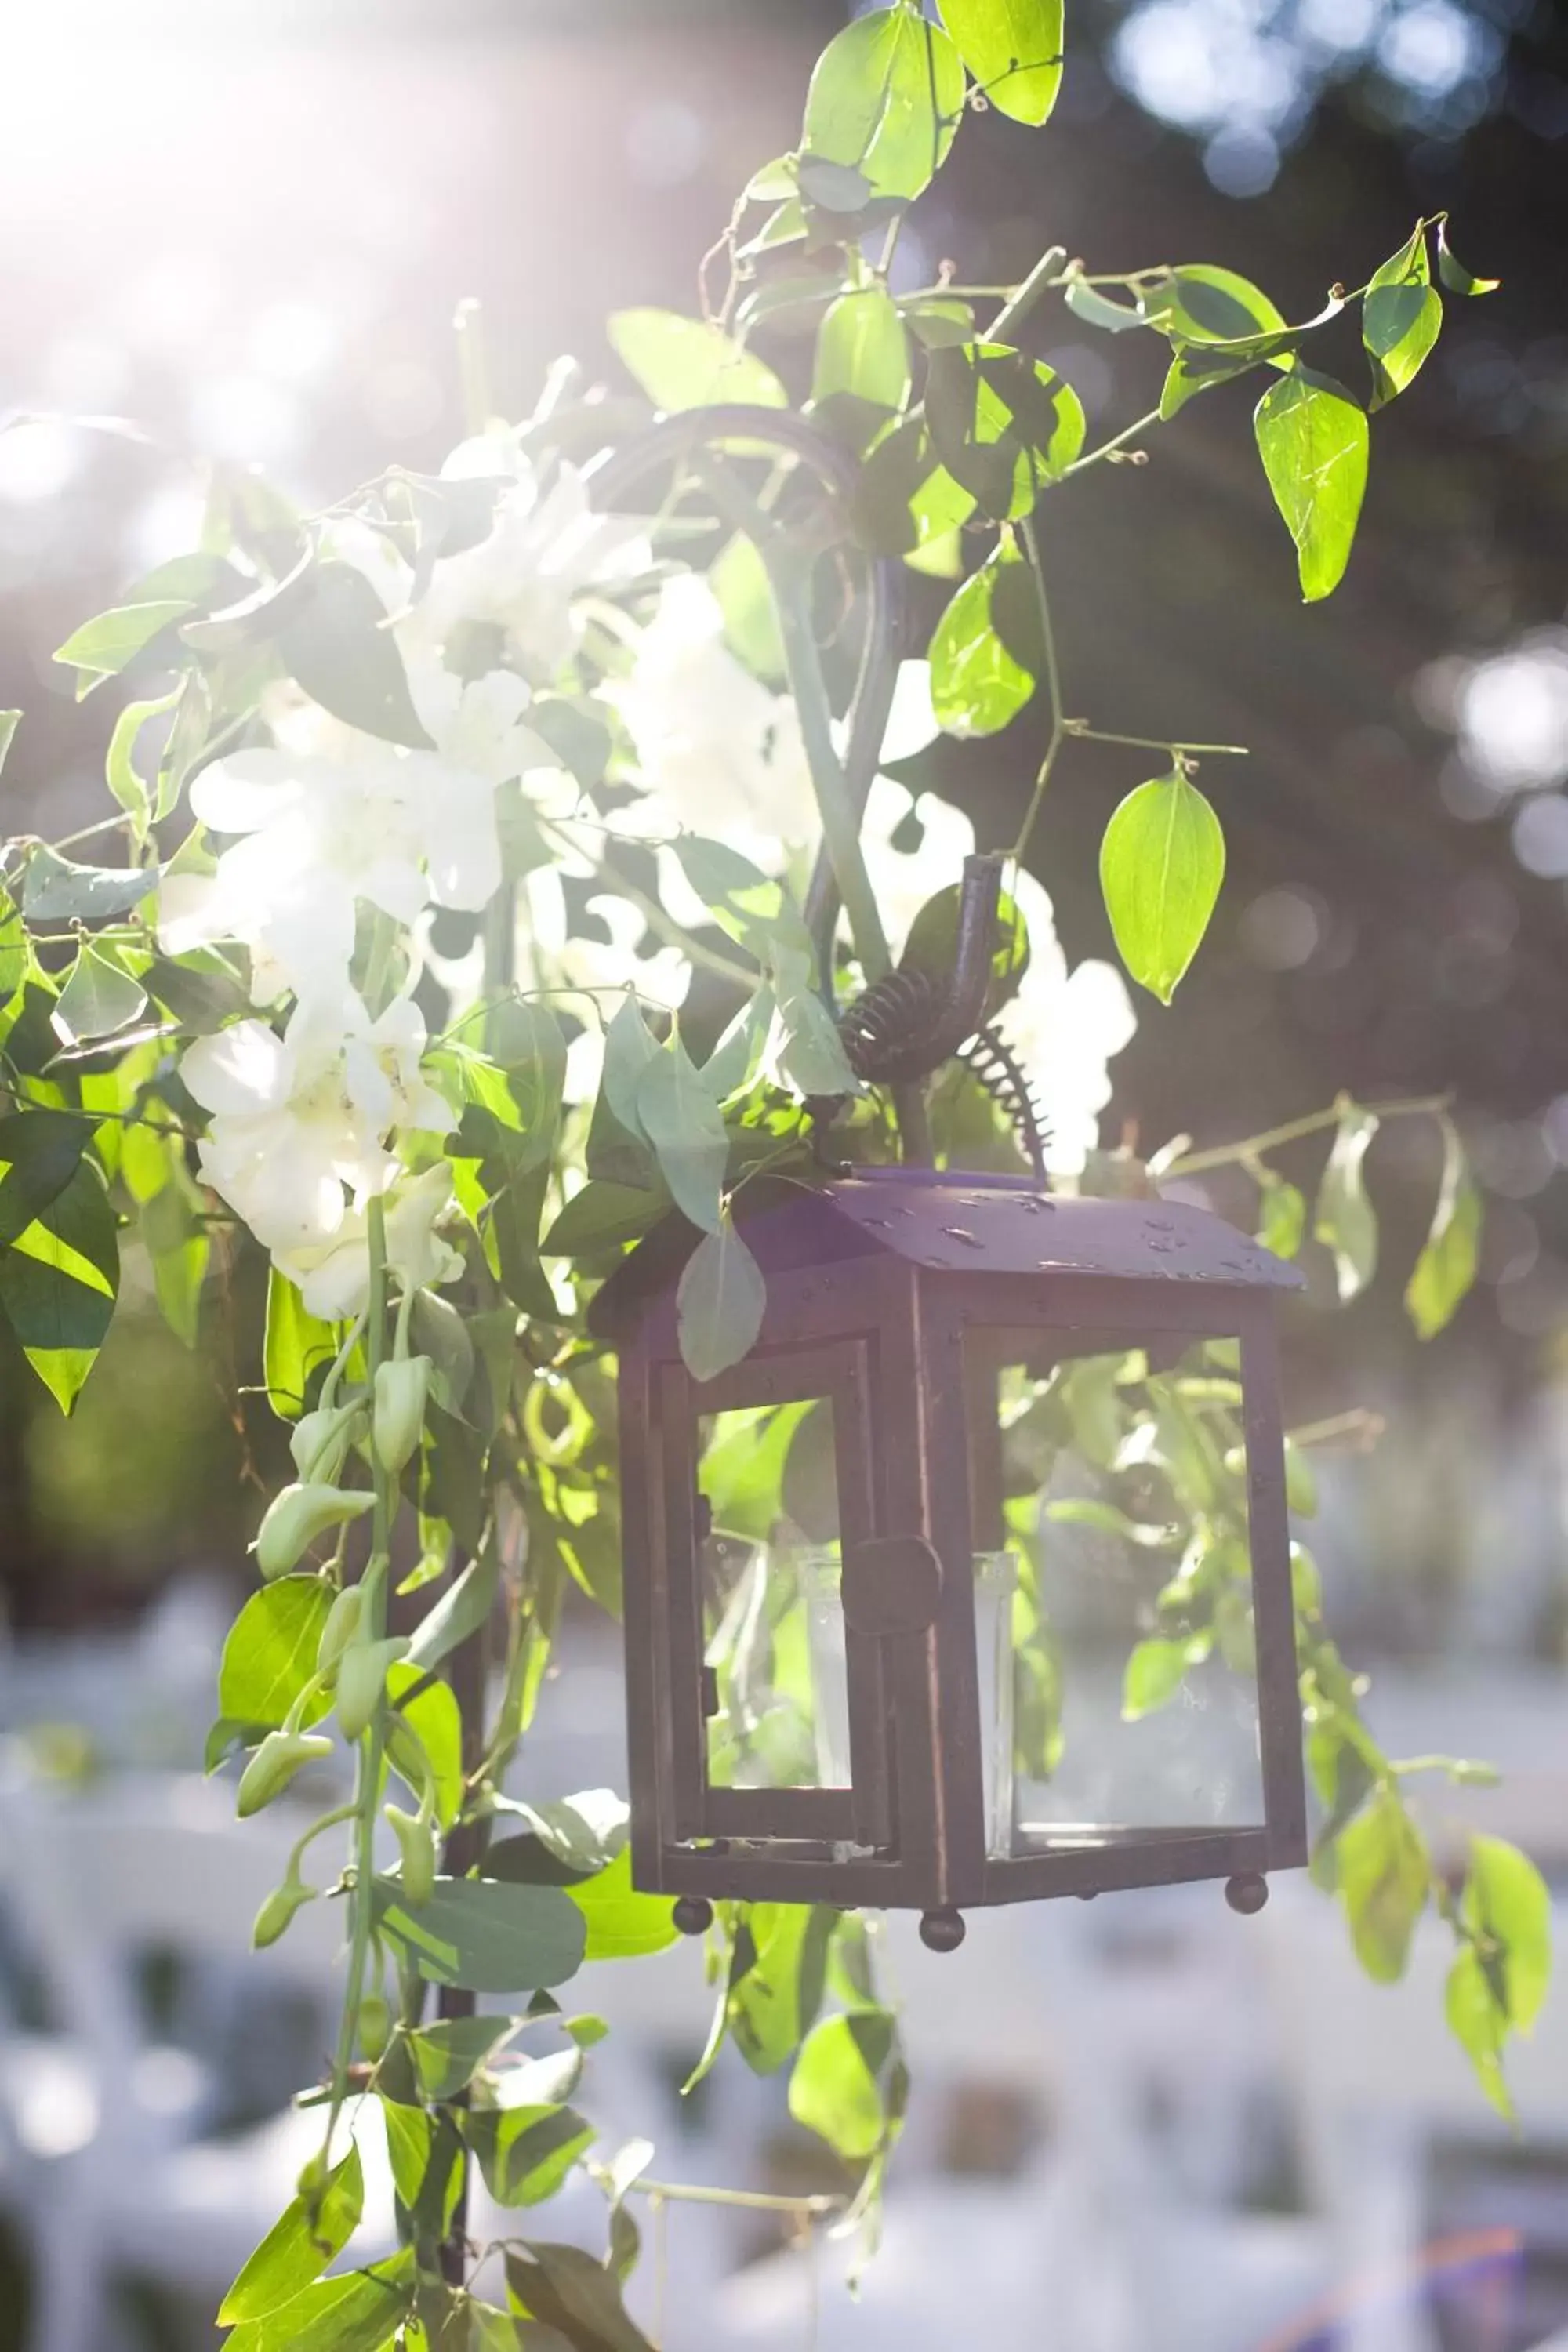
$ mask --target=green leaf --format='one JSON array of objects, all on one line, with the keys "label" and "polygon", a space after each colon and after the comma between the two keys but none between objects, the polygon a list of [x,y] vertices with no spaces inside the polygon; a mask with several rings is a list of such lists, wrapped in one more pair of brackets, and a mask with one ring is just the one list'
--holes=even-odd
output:
[{"label": "green leaf", "polygon": [[910,387],[910,358],[904,327],[895,302],[883,286],[874,286],[841,294],[826,313],[818,332],[812,390],[814,404],[839,395],[849,395],[888,411],[901,410]]},{"label": "green leaf", "polygon": [[518,2028],[515,2019],[476,2016],[447,2021],[407,2033],[406,2044],[423,2095],[434,2105],[449,2101],[467,2089],[476,2074]]},{"label": "green leaf", "polygon": [[1081,452],[1087,426],[1077,393],[1047,365],[1005,345],[983,341],[941,349],[931,355],[924,407],[932,445],[944,467],[994,520],[1017,520],[1031,512],[1044,486],[1062,476]]},{"label": "green leaf", "polygon": [[[952,883],[936,894],[919,910],[907,936],[900,963],[900,970],[919,971],[937,980],[950,978],[955,969],[962,915],[962,885]],[[1029,963],[1029,944],[1026,926],[1016,901],[1005,891],[999,896],[997,913],[997,942],[992,956],[992,978],[985,1002],[985,1018],[993,1018],[1016,991]]]},{"label": "green leaf", "polygon": [[209,1034],[250,1011],[248,994],[241,983],[215,953],[195,952],[182,962],[156,957],[142,978],[154,999],[171,1013],[183,1029],[194,1035]]},{"label": "green leaf", "polygon": [[405,1906],[395,1881],[377,1880],[380,1925],[428,1980],[481,1992],[510,1993],[559,1984],[574,1974],[582,1961],[586,1932],[582,1916],[559,1889],[481,1880],[438,1878],[430,1899],[415,1911]]},{"label": "green leaf", "polygon": [[1498,290],[1501,283],[1500,278],[1475,276],[1459,262],[1448,245],[1447,215],[1443,215],[1437,223],[1437,245],[1438,274],[1443,285],[1451,291],[1466,296],[1478,297]]},{"label": "green leaf", "polygon": [[1210,265],[1184,265],[1171,271],[1139,297],[1142,321],[1179,343],[1232,342],[1290,331],[1280,310],[1260,289],[1237,273]]},{"label": "green leaf", "polygon": [[449,1683],[431,1677],[427,1666],[416,1665],[408,1658],[390,1664],[386,1677],[386,1695],[395,1713],[389,1737],[390,1761],[407,1779],[416,1796],[423,1791],[424,1777],[403,1744],[412,1736],[435,1781],[435,1803],[438,1824],[445,1832],[454,1825],[463,1801],[462,1723],[457,1699]]},{"label": "green leaf", "polygon": [[641,1237],[667,1213],[671,1202],[662,1189],[653,1192],[595,1179],[575,1192],[540,1244],[542,1256],[595,1256]]},{"label": "green leaf", "polygon": [[414,708],[401,651],[386,625],[385,610],[374,587],[357,566],[330,558],[313,565],[308,603],[278,633],[275,645],[284,667],[309,698],[351,727],[397,745],[422,750],[434,748]]},{"label": "green leaf", "polygon": [[1180,770],[1139,786],[1114,812],[1101,846],[1100,877],[1104,899],[1122,961],[1132,977],[1167,1004],[1189,966],[1208,925],[1223,880],[1226,864],[1224,835],[1212,806]]},{"label": "green leaf", "polygon": [[1342,385],[1304,367],[1298,367],[1266,392],[1255,411],[1255,434],[1271,493],[1297,546],[1300,577],[1305,602],[1328,596],[1342,576],[1350,555],[1366,484],[1369,436],[1366,415]]},{"label": "green leaf", "polygon": [[200,1298],[211,1256],[210,1236],[195,1216],[186,1182],[175,1180],[139,1205],[138,1227],[152,1263],[158,1305],[169,1328],[185,1346],[194,1349],[198,1343]]},{"label": "green leaf", "polygon": [[762,965],[769,965],[780,946],[814,961],[815,953],[809,932],[793,898],[784,885],[763,875],[751,861],[727,845],[697,835],[681,834],[672,845],[687,881],[713,915],[720,927]]},{"label": "green leaf", "polygon": [[1378,1254],[1377,1218],[1365,1189],[1363,1158],[1379,1124],[1375,1116],[1349,1102],[1343,1108],[1331,1150],[1321,1179],[1314,1214],[1313,1235],[1332,1252],[1340,1302],[1348,1303],[1368,1286],[1375,1272]]},{"label": "green leaf", "polygon": [[427,1612],[415,1633],[408,1654],[409,1662],[423,1673],[429,1671],[488,1621],[499,1588],[500,1555],[493,1548],[467,1563],[460,1574]]},{"label": "green leaf", "polygon": [[1552,1964],[1552,1908],[1550,1892],[1540,1872],[1525,1854],[1506,1841],[1473,1833],[1469,1845],[1469,1864],[1460,1906],[1462,1921],[1480,1941],[1482,1960],[1505,2021],[1510,2028],[1527,2034],[1538,2019],[1550,1985]]},{"label": "green leaf", "polygon": [[1472,1286],[1476,1276],[1482,1215],[1482,1196],[1468,1169],[1463,1141],[1451,1120],[1443,1120],[1445,1149],[1444,1169],[1432,1225],[1405,1290],[1404,1304],[1420,1339],[1428,1340],[1444,1328]]},{"label": "green leaf", "polygon": [[269,1404],[276,1416],[286,1421],[297,1420],[303,1412],[312,1373],[319,1366],[331,1364],[339,1350],[333,1327],[310,1314],[298,1289],[275,1265],[269,1269],[264,1345],[264,1371]]},{"label": "green leaf", "polygon": [[1442,324],[1442,302],[1431,285],[1425,222],[1418,222],[1407,243],[1373,274],[1363,303],[1363,340],[1370,360],[1373,388],[1373,409],[1385,405],[1411,383],[1436,341]]},{"label": "green leaf", "polygon": [[223,2302],[217,2315],[220,2326],[264,2317],[295,2296],[320,2275],[348,2242],[359,2222],[363,2208],[363,2169],[357,2147],[352,2147],[346,2157],[331,2170],[320,2197],[311,2206],[298,2195],[246,2263]]},{"label": "green leaf", "polygon": [[89,1375],[112,1318],[119,1281],[117,1223],[97,1166],[85,1159],[56,1199],[0,1253],[0,1304],[33,1369],[68,1415]]},{"label": "green leaf", "polygon": [[834,2015],[821,2021],[806,2038],[792,2072],[788,2098],[792,2117],[824,2138],[847,2163],[864,2162],[875,2155],[886,2140],[889,2121],[885,2080],[896,2045],[894,2019],[883,2010]]},{"label": "green leaf", "polygon": [[138,1020],[147,1006],[147,993],[138,982],[90,945],[83,944],[49,1017],[57,1034],[67,1047],[110,1036]]},{"label": "green leaf", "polygon": [[1200,1662],[1209,1649],[1209,1637],[1200,1636],[1194,1639],[1171,1640],[1155,1637],[1140,1642],[1130,1654],[1124,1675],[1121,1717],[1127,1722],[1134,1722],[1167,1705],[1181,1688],[1189,1664]]},{"label": "green leaf", "polygon": [[23,715],[22,710],[16,709],[5,709],[0,708],[0,772],[3,772],[5,761]]},{"label": "green leaf", "polygon": [[963,106],[965,84],[962,59],[948,35],[902,6],[863,15],[833,38],[814,69],[806,101],[803,137],[805,155],[858,171],[874,196],[912,199],[925,190],[950,150]]},{"label": "green leaf", "polygon": [[658,409],[676,413],[720,402],[777,408],[789,406],[789,394],[771,367],[736,342],[719,325],[652,307],[617,311],[608,320],[608,337],[622,362]]},{"label": "green leaf", "polygon": [[160,868],[109,868],[79,864],[65,858],[46,845],[38,845],[29,855],[23,885],[22,910],[32,922],[45,922],[58,919],[93,921],[117,919],[129,913],[158,886]]},{"label": "green leaf", "polygon": [[[332,1588],[314,1577],[290,1575],[267,1585],[247,1601],[226,1638],[219,1669],[218,1703],[221,1714],[232,1721],[267,1728],[281,1727],[300,1693],[314,1675],[321,1638],[333,1599]],[[324,1697],[317,1706],[317,1716],[326,1711]]]},{"label": "green leaf", "polygon": [[1445,2014],[1448,2027],[1472,2061],[1479,2084],[1491,2105],[1508,2122],[1515,2122],[1515,2111],[1500,2063],[1508,2028],[1479,1954],[1471,1943],[1463,1943],[1450,1968],[1445,1990]]},{"label": "green leaf", "polygon": [[153,792],[134,766],[133,753],[142,730],[150,720],[172,709],[180,700],[184,691],[184,682],[163,697],[130,703],[120,714],[111,736],[106,758],[106,779],[111,794],[131,818],[134,837],[139,849],[144,845],[154,813]]},{"label": "green leaf", "polygon": [[1305,1234],[1306,1204],[1302,1192],[1274,1171],[1260,1165],[1254,1172],[1260,1186],[1258,1242],[1280,1257],[1292,1258],[1299,1253]]},{"label": "green leaf", "polygon": [[509,2206],[532,2206],[555,2196],[596,2140],[596,2131],[574,2108],[563,2105],[472,2111],[464,2120],[464,2135],[478,2157],[486,2182],[498,2203]]},{"label": "green leaf", "polygon": [[678,1035],[674,1035],[647,1064],[637,1085],[637,1106],[640,1128],[656,1152],[662,1176],[676,1204],[691,1222],[710,1234],[717,1234],[721,1221],[723,1183],[729,1157],[729,1139],[721,1111],[706,1082],[689,1059]]},{"label": "green leaf", "polygon": [[226,2340],[222,2352],[384,2352],[412,2309],[416,2286],[414,2251],[407,2248],[373,2269],[321,2280],[266,2316],[239,2324]]},{"label": "green leaf", "polygon": [[973,515],[976,499],[939,462],[924,416],[910,416],[879,441],[865,458],[852,499],[856,529],[863,543],[874,552],[909,556],[942,542]]},{"label": "green leaf", "polygon": [[961,738],[992,735],[1005,729],[1032,698],[1045,655],[1031,572],[1010,541],[1005,539],[980,569],[960,587],[939,620],[930,646],[931,698],[934,713],[944,732]]},{"label": "green leaf", "polygon": [[1073,278],[1066,287],[1065,299],[1068,308],[1086,322],[1115,334],[1149,323],[1142,309],[1109,299],[1096,289],[1079,278]]},{"label": "green leaf", "polygon": [[986,99],[1003,113],[1031,127],[1044,124],[1056,104],[1063,69],[1063,0],[942,0],[942,16],[963,60]]},{"label": "green leaf", "polygon": [[727,1213],[716,1231],[706,1233],[681,1275],[678,1294],[678,1331],[681,1357],[694,1380],[708,1381],[744,1359],[759,1334],[766,1305],[766,1285],[760,1267]]},{"label": "green leaf", "polygon": [[23,926],[19,910],[7,892],[0,886],[0,1008],[7,1007],[22,984],[31,964],[31,947]]},{"label": "green leaf", "polygon": [[632,1885],[630,1851],[626,1848],[595,1875],[569,1886],[565,1892],[584,1916],[587,1937],[584,1958],[589,1961],[637,1957],[666,1948],[679,1938],[668,1897],[640,1894]]},{"label": "green leaf", "polygon": [[733,537],[709,571],[709,582],[723,614],[725,641],[735,655],[753,674],[770,684],[781,685],[785,676],[785,664],[776,610],[765,566],[753,541],[743,531]]},{"label": "green leaf", "polygon": [[648,1029],[637,998],[628,992],[605,1028],[601,1094],[611,1113],[627,1135],[644,1141],[637,1099],[643,1074],[660,1048]]},{"label": "green leaf", "polygon": [[[1164,422],[1174,416],[1197,392],[1243,374],[1264,360],[1284,372],[1291,368],[1304,336],[1335,318],[1344,307],[1344,298],[1336,289],[1315,318],[1294,327],[1281,322],[1226,338],[1200,333],[1184,338],[1178,323],[1157,320],[1152,321],[1172,336],[1175,352],[1163,392],[1159,415]],[[1246,289],[1256,304],[1257,316],[1279,320],[1279,313],[1258,289],[1238,279],[1234,284]],[[1230,278],[1231,272],[1209,271],[1203,274],[1211,278]],[[1177,274],[1194,278],[1200,273],[1190,271]]]},{"label": "green leaf", "polygon": [[752,2070],[763,2074],[777,2071],[799,2046],[812,2026],[822,2001],[828,1953],[837,1916],[825,1906],[770,1903],[750,1905],[743,1925],[737,1932],[727,2011],[731,2037]]},{"label": "green leaf", "polygon": [[444,2237],[450,2226],[463,2179],[461,2140],[449,2115],[434,2118],[421,2108],[395,2102],[384,2091],[380,2094],[396,2198],[412,2218],[416,2233],[428,2241]]},{"label": "green leaf", "polygon": [[815,989],[816,957],[780,947],[771,960],[774,1016],[767,1051],[773,1075],[780,1084],[793,1088],[804,1098],[854,1095],[859,1087],[849,1066],[837,1024]]},{"label": "green leaf", "polygon": [[163,631],[173,626],[193,608],[190,600],[166,598],[133,604],[106,612],[79,628],[52,656],[55,661],[78,670],[77,699],[82,699],[107,677],[118,674]]},{"label": "green leaf", "polygon": [[509,2252],[505,2260],[509,2289],[524,2314],[553,2330],[575,2352],[653,2352],[652,2347],[626,2312],[616,2277],[582,2249],[567,2245],[528,2242],[521,2252]]},{"label": "green leaf", "polygon": [[1353,1946],[1362,1966],[1376,1981],[1392,1982],[1403,1975],[1415,1926],[1427,1902],[1431,1870],[1426,1846],[1408,1813],[1393,1790],[1381,1790],[1340,1832],[1336,1843],[1339,1891],[1350,1923]]},{"label": "green leaf", "polygon": [[0,1244],[16,1240],[65,1190],[77,1172],[91,1134],[87,1119],[44,1107],[0,1117]]},{"label": "green leaf", "polygon": [[523,1171],[536,1167],[551,1159],[562,1104],[567,1065],[567,1044],[555,1015],[546,1004],[513,996],[490,1008],[485,1029],[486,1050],[505,1076],[507,1089],[515,1106],[521,1142],[510,1148],[514,1167]]}]

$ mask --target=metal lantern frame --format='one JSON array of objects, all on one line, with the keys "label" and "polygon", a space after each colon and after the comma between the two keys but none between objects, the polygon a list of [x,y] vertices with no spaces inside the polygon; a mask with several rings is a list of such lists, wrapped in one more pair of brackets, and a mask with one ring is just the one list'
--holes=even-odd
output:
[{"label": "metal lantern frame", "polygon": [[[1300,1276],[1212,1213],[1185,1203],[1057,1197],[1030,1180],[862,1169],[816,1189],[784,1187],[745,1220],[745,1235],[768,1284],[764,1320],[750,1355],[714,1381],[693,1380],[677,1346],[676,1283],[696,1235],[675,1220],[635,1250],[600,1294],[594,1320],[617,1348],[633,1874],[640,1889],[675,1895],[687,1925],[701,1925],[708,1897],[921,1909],[933,1943],[957,1942],[964,1908],[1207,1877],[1228,1878],[1237,1908],[1257,1908],[1267,1872],[1304,1863],[1308,1846],[1274,1308]],[[1264,1821],[1244,1828],[1139,1828],[1100,1844],[996,1858],[987,1853],[973,1561],[981,1521],[1000,1506],[973,1407],[977,1364],[1022,1341],[1058,1359],[1142,1347],[1169,1360],[1200,1338],[1240,1342]],[[718,1788],[708,1781],[699,1444],[704,1416],[809,1399],[831,1402],[842,1544],[851,1787]]]}]

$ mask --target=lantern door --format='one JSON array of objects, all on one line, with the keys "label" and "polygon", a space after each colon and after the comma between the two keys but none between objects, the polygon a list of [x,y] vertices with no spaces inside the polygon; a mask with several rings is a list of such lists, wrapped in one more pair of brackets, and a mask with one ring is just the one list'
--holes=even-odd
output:
[{"label": "lantern door", "polygon": [[888,1744],[878,1646],[846,1626],[842,1595],[843,1556],[871,1533],[876,1516],[866,1343],[852,1340],[759,1356],[710,1383],[696,1384],[679,1365],[659,1368],[659,1412],[665,1549],[669,1569],[668,1633],[674,1801],[670,1821],[675,1843],[753,1841],[776,1853],[842,1863],[873,1859],[891,1840]]},{"label": "lantern door", "polygon": [[1044,1308],[1013,1323],[965,1316],[956,1339],[967,1433],[965,1525],[954,1514],[942,1545],[944,1569],[961,1540],[973,1595],[980,1773],[967,1798],[982,1815],[987,1899],[1256,1872],[1301,1859],[1303,1803],[1278,1391],[1267,1321],[1220,1301],[1161,1295],[1150,1286],[1086,1282],[1069,1323],[1060,1285]]}]

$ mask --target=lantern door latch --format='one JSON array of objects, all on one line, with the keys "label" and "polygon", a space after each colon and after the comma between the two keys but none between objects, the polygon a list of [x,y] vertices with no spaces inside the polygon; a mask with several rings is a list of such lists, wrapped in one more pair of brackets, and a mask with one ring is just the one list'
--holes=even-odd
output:
[{"label": "lantern door latch", "polygon": [[869,1538],[847,1547],[843,1559],[842,1602],[846,1627],[859,1634],[879,1637],[924,1632],[936,1621],[943,1578],[940,1558],[929,1541],[915,1536]]}]

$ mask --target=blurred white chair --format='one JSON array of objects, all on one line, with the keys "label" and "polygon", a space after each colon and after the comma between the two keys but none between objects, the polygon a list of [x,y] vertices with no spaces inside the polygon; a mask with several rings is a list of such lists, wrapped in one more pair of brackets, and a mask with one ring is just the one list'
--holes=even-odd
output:
[{"label": "blurred white chair", "polygon": [[[1449,1932],[1429,1918],[1416,1934],[1406,1977],[1395,1987],[1373,1984],[1354,1961],[1342,1916],[1302,1879],[1279,1880],[1260,1925],[1274,2002],[1276,2042],[1293,2107],[1302,2160],[1314,2201],[1332,2231],[1343,2352],[1435,2352],[1436,2338],[1419,2288],[1422,2250],[1428,2232],[1427,2160],[1435,2138],[1509,2145],[1507,2127],[1490,2110],[1444,2020],[1444,1983],[1454,1948]],[[1568,2142],[1568,1990],[1555,1982],[1533,2034],[1511,2044],[1507,2069],[1525,2138],[1545,2146]],[[1560,1909],[1555,1923],[1559,1948],[1566,1922]]]},{"label": "blurred white chair", "polygon": [[[262,2124],[223,2138],[198,2137],[210,2082],[198,2059],[153,2040],[137,1993],[136,1969],[150,1952],[168,1952],[193,1962],[243,1961],[247,1989],[294,1988],[316,2005],[324,2049],[342,1927],[340,1906],[313,1904],[298,1915],[281,1943],[257,1956],[248,1952],[250,1924],[265,1894],[282,1875],[288,1845],[301,1825],[280,1809],[247,1824],[235,1822],[231,1790],[183,1778],[129,1778],[81,1795],[26,1784],[9,1790],[0,1821],[0,1887],[42,1976],[61,2032],[50,2049],[59,2079],[54,2093],[76,2103],[67,2121],[34,2136],[34,2281],[32,2352],[107,2352],[108,2279],[125,2271],[217,2298],[292,2195],[300,2168],[321,2143],[322,2114],[287,2108],[295,2083],[275,2084],[279,2112]],[[367,2131],[360,2145],[366,2175],[365,2216],[350,2259],[384,2252],[393,2241],[391,2181],[380,2133]]]}]

